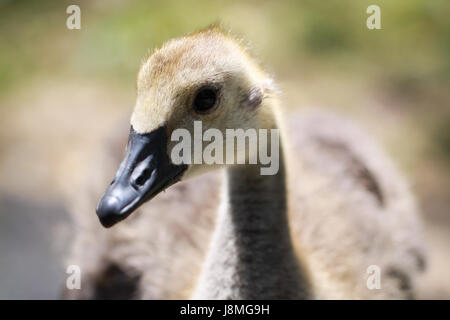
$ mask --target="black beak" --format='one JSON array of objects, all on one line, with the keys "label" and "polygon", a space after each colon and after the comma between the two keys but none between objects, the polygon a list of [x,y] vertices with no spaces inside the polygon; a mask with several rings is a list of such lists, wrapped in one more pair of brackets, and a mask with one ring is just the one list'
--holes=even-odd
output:
[{"label": "black beak", "polygon": [[138,134],[131,126],[125,157],[120,166],[113,181],[104,194],[97,206],[96,212],[103,226],[108,228],[127,217],[143,203],[149,200],[169,186],[180,180],[183,173],[188,167],[185,165],[173,165],[170,160],[167,154],[167,136],[166,127],[163,126],[147,134]]}]

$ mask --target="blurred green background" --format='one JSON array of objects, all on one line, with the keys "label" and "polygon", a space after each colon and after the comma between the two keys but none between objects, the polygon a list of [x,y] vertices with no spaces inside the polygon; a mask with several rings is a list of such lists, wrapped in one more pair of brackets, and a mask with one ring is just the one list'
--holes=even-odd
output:
[{"label": "blurred green background", "polygon": [[[249,42],[251,49],[274,76],[279,85],[287,113],[315,107],[330,109],[354,119],[384,145],[406,174],[423,210],[431,259],[423,297],[450,298],[450,182],[450,2],[446,0],[427,0],[233,1],[93,1],[0,1],[0,298],[56,298],[65,276],[62,260],[72,237],[67,209],[72,195],[87,177],[80,174],[89,161],[89,153],[124,114],[129,116],[134,102],[136,74],[141,60],[149,50],[171,38],[181,36],[218,21]],[[81,9],[81,30],[66,29],[66,7],[77,3]],[[371,3],[381,7],[381,30],[368,30],[366,9]]]}]

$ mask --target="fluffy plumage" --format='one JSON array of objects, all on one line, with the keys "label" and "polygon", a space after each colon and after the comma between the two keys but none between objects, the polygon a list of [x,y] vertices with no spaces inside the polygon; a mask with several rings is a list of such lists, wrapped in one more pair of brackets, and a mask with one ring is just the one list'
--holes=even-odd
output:
[{"label": "fluffy plumage", "polygon": [[[287,161],[286,176],[288,223],[302,281],[298,286],[306,291],[290,297],[327,299],[344,298],[406,298],[413,297],[416,279],[424,264],[424,252],[416,206],[405,181],[378,147],[356,127],[347,121],[323,112],[295,115],[282,129]],[[123,136],[111,139],[110,152],[101,151],[94,167],[97,177],[74,207],[78,236],[69,262],[83,267],[83,290],[68,292],[68,297],[98,297],[105,276],[110,276],[111,265],[116,271],[108,282],[133,283],[136,290],[126,289],[128,297],[159,299],[190,297],[199,282],[208,285],[199,275],[206,257],[220,202],[229,203],[231,198],[221,197],[224,178],[219,171],[209,172],[174,185],[140,208],[137,214],[110,230],[103,230],[92,210],[119,161],[116,145],[126,145]],[[224,130],[227,126],[247,128],[269,128],[278,122],[278,105],[270,80],[239,44],[215,27],[183,38],[170,41],[150,56],[143,64],[138,76],[138,98],[131,122],[137,132],[146,133],[166,123],[170,128],[183,127],[190,128],[194,116],[186,108],[196,88],[206,82],[223,86],[222,109],[202,119],[207,126]],[[381,290],[369,290],[366,285],[367,269],[371,265],[378,265],[382,271]],[[251,201],[271,201],[256,192],[254,187],[244,192]],[[236,297],[231,286],[217,291],[216,298]],[[254,90],[261,92],[259,107],[250,103]],[[200,167],[189,168],[186,179],[202,171]],[[224,272],[219,265],[217,275]],[[230,260],[236,252],[229,251]],[[261,284],[266,279],[260,274]]]}]

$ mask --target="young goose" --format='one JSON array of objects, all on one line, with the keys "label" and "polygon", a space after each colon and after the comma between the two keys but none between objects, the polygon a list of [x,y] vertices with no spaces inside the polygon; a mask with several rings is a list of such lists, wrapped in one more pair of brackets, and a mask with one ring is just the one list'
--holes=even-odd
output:
[{"label": "young goose", "polygon": [[[278,103],[270,79],[237,42],[216,28],[209,28],[183,38],[171,40],[150,55],[141,67],[137,80],[137,101],[131,120],[131,126],[126,155],[113,181],[98,204],[97,213],[103,226],[109,227],[122,220],[136,210],[147,211],[131,217],[107,233],[100,233],[105,240],[100,244],[103,263],[97,263],[98,269],[90,273],[99,275],[102,265],[110,263],[132,270],[139,275],[139,296],[146,298],[192,298],[211,299],[407,298],[412,296],[416,279],[424,263],[420,228],[413,199],[404,181],[390,163],[371,141],[349,123],[334,116],[319,113],[293,118],[282,131],[279,158],[279,171],[274,175],[261,175],[261,165],[239,165],[173,164],[170,156],[176,144],[170,137],[174,130],[183,128],[194,134],[194,121],[202,120],[203,129],[216,128],[225,134],[226,128],[243,128],[270,129],[281,128],[278,113]],[[381,270],[381,288],[375,290],[367,284],[367,270]],[[218,167],[224,167],[225,174],[223,179],[214,172],[203,173]],[[83,239],[93,239],[93,229],[89,229]],[[221,201],[217,195],[220,184],[224,186]],[[213,220],[213,212],[220,201],[218,216]],[[244,152],[248,159],[250,151],[237,149],[238,154]],[[178,180],[187,181],[172,186]],[[167,188],[167,194],[158,194]]]}]

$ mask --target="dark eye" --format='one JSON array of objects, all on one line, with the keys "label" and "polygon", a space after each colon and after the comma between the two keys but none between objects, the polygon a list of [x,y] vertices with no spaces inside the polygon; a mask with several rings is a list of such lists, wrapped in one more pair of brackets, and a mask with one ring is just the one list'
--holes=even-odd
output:
[{"label": "dark eye", "polygon": [[198,91],[193,103],[193,109],[198,112],[200,113],[205,112],[212,108],[216,103],[217,97],[217,90],[213,88],[203,88]]}]

